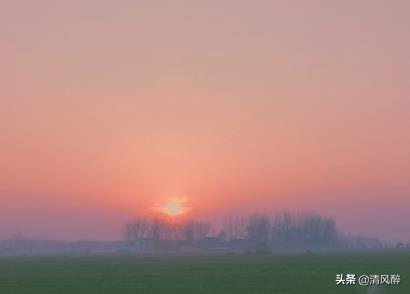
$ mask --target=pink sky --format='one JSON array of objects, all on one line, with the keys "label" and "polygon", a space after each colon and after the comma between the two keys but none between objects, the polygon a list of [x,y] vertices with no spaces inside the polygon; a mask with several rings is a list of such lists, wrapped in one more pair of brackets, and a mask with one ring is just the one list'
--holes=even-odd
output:
[{"label": "pink sky", "polygon": [[410,59],[410,2],[397,0],[327,1],[62,1],[43,0],[34,1],[0,0],[0,240],[19,231],[36,238],[87,239],[116,239],[121,237],[121,226],[130,216],[144,214],[173,197],[184,197],[193,216],[217,219],[226,214],[239,212],[292,210],[314,212],[335,217],[344,232],[397,240],[410,240]]}]

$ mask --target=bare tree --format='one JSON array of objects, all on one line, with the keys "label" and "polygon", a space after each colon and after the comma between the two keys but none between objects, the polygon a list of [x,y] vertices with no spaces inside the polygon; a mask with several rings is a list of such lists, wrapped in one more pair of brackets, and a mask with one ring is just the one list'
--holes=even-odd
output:
[{"label": "bare tree", "polygon": [[188,221],[183,224],[184,237],[184,240],[190,243],[194,243],[199,241],[205,239],[205,238],[209,232],[211,227],[209,223],[200,222],[192,220]]},{"label": "bare tree", "polygon": [[269,219],[266,215],[260,214],[254,214],[249,217],[248,222],[246,229],[249,239],[259,243],[262,242],[266,242],[269,240],[270,234],[270,223]]},{"label": "bare tree", "polygon": [[331,247],[336,245],[338,236],[336,226],[336,222],[331,218],[325,218],[319,215],[294,215],[288,212],[283,212],[276,217],[272,223],[272,242],[278,244],[295,246],[316,247]]},{"label": "bare tree", "polygon": [[231,240],[242,239],[246,238],[247,234],[246,227],[246,222],[244,218],[239,216],[228,216],[224,218],[223,225],[223,231],[227,240]]},{"label": "bare tree", "polygon": [[275,217],[272,223],[272,240],[278,243],[287,243],[291,239],[292,229],[293,226],[296,221],[291,213],[287,211],[285,211]]},{"label": "bare tree", "polygon": [[125,226],[125,236],[126,240],[130,243],[134,243],[138,240],[140,239],[147,238],[149,233],[149,224],[147,219],[142,218],[138,218],[128,222]]}]

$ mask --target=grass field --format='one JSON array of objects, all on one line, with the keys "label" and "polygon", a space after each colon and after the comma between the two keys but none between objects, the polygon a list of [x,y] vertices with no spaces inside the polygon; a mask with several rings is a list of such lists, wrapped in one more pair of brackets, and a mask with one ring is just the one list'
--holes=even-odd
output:
[{"label": "grass field", "polygon": [[[77,294],[168,293],[186,294],[191,293],[247,293],[251,294],[268,293],[410,293],[410,253],[340,253],[338,254],[320,254],[308,255],[298,254],[261,256],[247,255],[221,256],[148,256],[144,257],[130,256],[87,256],[65,257],[0,257],[0,294],[33,294],[64,293]],[[335,282],[336,273],[375,274],[401,274],[401,284],[380,287],[374,290],[361,286],[337,286]]]}]

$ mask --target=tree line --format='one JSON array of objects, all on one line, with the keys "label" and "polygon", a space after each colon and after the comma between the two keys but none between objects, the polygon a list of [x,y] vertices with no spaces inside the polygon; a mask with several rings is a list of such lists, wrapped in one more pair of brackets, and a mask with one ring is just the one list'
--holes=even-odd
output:
[{"label": "tree line", "polygon": [[190,220],[180,223],[171,222],[158,218],[148,219],[150,218],[135,218],[126,223],[125,228],[125,238],[127,242],[131,244],[139,240],[143,240],[150,239],[157,243],[164,241],[184,241],[190,243],[195,243],[206,238],[210,231],[212,225],[208,222],[203,222],[194,220]]},{"label": "tree line", "polygon": [[221,226],[217,229],[211,231],[211,223],[195,220],[188,220],[183,222],[177,223],[157,218],[135,218],[126,223],[124,231],[126,240],[129,244],[133,244],[141,240],[151,240],[156,244],[171,242],[178,242],[192,244],[196,244],[207,239],[215,239],[222,243],[231,243],[239,241],[244,241],[255,244],[268,244],[269,246],[286,247],[299,247],[304,246],[330,248],[337,246],[339,238],[336,222],[333,218],[323,216],[315,214],[293,214],[289,212],[283,212],[272,217],[265,214],[253,214],[247,217],[237,216],[233,216],[225,217]]}]

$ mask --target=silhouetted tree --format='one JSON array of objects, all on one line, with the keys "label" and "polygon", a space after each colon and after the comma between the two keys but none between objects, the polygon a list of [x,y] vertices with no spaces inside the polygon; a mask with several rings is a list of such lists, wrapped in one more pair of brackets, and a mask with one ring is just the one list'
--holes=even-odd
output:
[{"label": "silhouetted tree", "polygon": [[246,229],[248,236],[249,239],[258,243],[265,242],[269,241],[270,233],[270,224],[269,219],[266,215],[260,214],[254,214],[249,217],[248,222]]},{"label": "silhouetted tree", "polygon": [[199,222],[191,220],[183,224],[184,228],[185,236],[184,240],[190,243],[194,243],[204,239],[209,232],[210,230],[210,224],[208,223]]},{"label": "silhouetted tree", "polygon": [[223,231],[225,234],[225,238],[228,240],[242,239],[246,238],[247,234],[246,227],[247,226],[246,221],[243,217],[237,216],[228,216],[224,218],[223,225]]},{"label": "silhouetted tree", "polygon": [[138,218],[128,222],[125,226],[125,237],[127,241],[127,242],[131,243],[135,242],[140,239],[147,238],[149,234],[149,228],[150,230],[149,224],[147,219],[142,218]]}]

